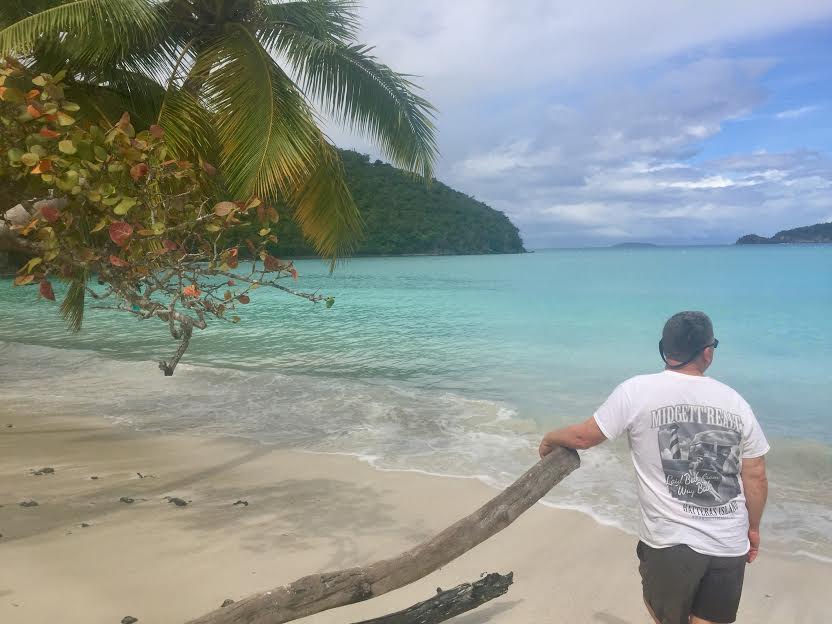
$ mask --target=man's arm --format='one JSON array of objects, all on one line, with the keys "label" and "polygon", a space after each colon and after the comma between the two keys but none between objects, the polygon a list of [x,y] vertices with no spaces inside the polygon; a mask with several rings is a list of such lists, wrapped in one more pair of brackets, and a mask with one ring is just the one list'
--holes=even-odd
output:
[{"label": "man's arm", "polygon": [[539,448],[539,453],[542,458],[552,451],[556,445],[569,448],[585,450],[597,445],[607,439],[592,416],[584,422],[548,432],[544,437]]},{"label": "man's arm", "polygon": [[748,535],[750,543],[750,548],[747,558],[748,563],[754,562],[758,554],[760,542],[760,522],[767,498],[768,486],[764,456],[753,458],[743,459],[741,475],[749,519],[749,526]]}]

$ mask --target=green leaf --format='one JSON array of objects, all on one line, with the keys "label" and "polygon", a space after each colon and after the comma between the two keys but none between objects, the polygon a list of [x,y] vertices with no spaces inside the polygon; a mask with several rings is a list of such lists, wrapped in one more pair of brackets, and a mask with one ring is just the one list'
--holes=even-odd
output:
[{"label": "green leaf", "polygon": [[31,273],[34,268],[38,265],[42,263],[43,259],[40,257],[34,257],[29,260],[18,272],[24,274]]},{"label": "green leaf", "polygon": [[57,120],[60,126],[66,127],[75,124],[76,120],[71,116],[60,110],[57,114]]},{"label": "green leaf", "polygon": [[125,215],[131,208],[137,204],[137,199],[130,197],[125,197],[114,207],[113,212],[118,215]]},{"label": "green leaf", "polygon": [[235,203],[228,201],[224,201],[216,204],[213,210],[215,215],[222,217],[227,215],[238,208]]},{"label": "green leaf", "polygon": [[35,154],[30,152],[26,152],[20,157],[20,161],[25,165],[29,167],[33,167],[39,162],[40,158]]},{"label": "green leaf", "polygon": [[32,79],[32,83],[36,85],[41,87],[46,86],[47,82],[46,78],[42,75],[38,75]]},{"label": "green leaf", "polygon": [[75,145],[72,140],[66,139],[59,142],[58,145],[59,151],[65,154],[70,155],[77,153],[77,149]]}]

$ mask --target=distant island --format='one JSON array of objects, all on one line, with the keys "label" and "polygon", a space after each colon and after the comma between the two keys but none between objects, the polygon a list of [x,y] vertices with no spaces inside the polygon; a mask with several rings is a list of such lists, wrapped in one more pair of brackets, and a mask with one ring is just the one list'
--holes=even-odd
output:
[{"label": "distant island", "polygon": [[[436,180],[427,185],[423,180],[379,160],[372,163],[367,155],[345,150],[341,152],[349,188],[363,217],[365,237],[356,248],[355,255],[420,255],[489,254],[524,253],[523,243],[517,228],[505,214]],[[282,257],[314,256],[313,250],[304,241],[293,219],[283,219],[278,233],[279,243],[274,250]]]},{"label": "distant island", "polygon": [[646,248],[654,248],[659,246],[653,243],[637,242],[624,242],[622,243],[615,244],[610,247],[617,248],[631,249]]},{"label": "distant island", "polygon": [[828,222],[781,231],[769,238],[754,234],[750,234],[743,236],[736,241],[736,245],[773,244],[825,243],[832,243],[832,222]]}]

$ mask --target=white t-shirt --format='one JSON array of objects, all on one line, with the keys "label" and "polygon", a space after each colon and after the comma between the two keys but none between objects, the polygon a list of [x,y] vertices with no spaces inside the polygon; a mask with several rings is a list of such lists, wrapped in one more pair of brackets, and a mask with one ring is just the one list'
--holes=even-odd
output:
[{"label": "white t-shirt", "polygon": [[660,548],[683,544],[702,554],[721,556],[739,556],[748,552],[748,517],[740,474],[742,460],[762,456],[769,450],[769,445],[749,405],[735,390],[711,378],[666,370],[660,373],[634,377],[620,384],[593,416],[607,439],[614,439],[627,432],[637,479],[638,493],[641,506],[640,539],[652,547]]}]

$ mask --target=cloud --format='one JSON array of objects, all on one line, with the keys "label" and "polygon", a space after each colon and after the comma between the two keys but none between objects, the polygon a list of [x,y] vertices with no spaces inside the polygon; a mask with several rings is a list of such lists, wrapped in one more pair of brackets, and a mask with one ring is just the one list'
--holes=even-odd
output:
[{"label": "cloud", "polygon": [[[418,3],[365,0],[362,41],[377,46],[377,56],[397,70],[418,75],[428,98],[439,107],[440,179],[509,214],[530,246],[593,244],[639,239],[660,242],[729,242],[751,230],[763,234],[820,220],[832,213],[829,188],[832,172],[828,154],[815,150],[741,151],[729,157],[701,159],[702,150],[724,134],[731,123],[752,118],[770,96],[762,82],[780,60],[772,55],[738,55],[734,50],[740,41],[760,41],[832,17],[832,6],[825,0],[784,1],[740,0],[726,4],[596,0],[579,3],[553,3],[546,0],[517,0],[511,3],[480,0],[424,0]],[[334,128],[329,133],[340,144],[379,155],[370,145]],[[779,112],[769,120],[799,119],[817,109],[808,104]]]},{"label": "cloud", "polygon": [[774,115],[776,119],[793,119],[802,117],[819,109],[819,106],[815,105],[809,105],[786,110],[779,112]]}]

